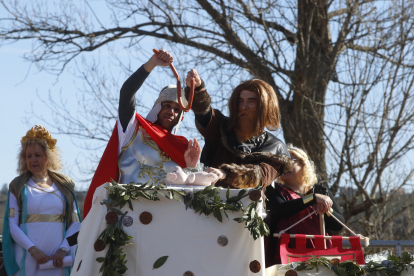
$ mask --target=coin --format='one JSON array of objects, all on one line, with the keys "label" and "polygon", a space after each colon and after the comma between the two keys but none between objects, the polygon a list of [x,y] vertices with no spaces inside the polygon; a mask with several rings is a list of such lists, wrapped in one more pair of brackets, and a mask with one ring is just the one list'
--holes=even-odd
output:
[{"label": "coin", "polygon": [[294,270],[288,270],[285,274],[285,276],[297,276],[297,272]]},{"label": "coin", "polygon": [[106,214],[105,218],[108,224],[114,224],[118,222],[118,216],[115,212],[111,211]]},{"label": "coin", "polygon": [[260,199],[261,199],[261,191],[257,190],[252,190],[254,191],[250,192],[249,197],[252,201],[256,201]]},{"label": "coin", "polygon": [[261,268],[260,262],[256,260],[255,260],[251,262],[249,266],[250,270],[254,273],[256,273],[260,272]]},{"label": "coin", "polygon": [[98,251],[103,251],[105,249],[105,245],[103,241],[104,240],[99,239],[95,242],[94,247],[95,251],[100,252]]},{"label": "coin", "polygon": [[133,218],[129,216],[125,216],[122,221],[122,224],[126,227],[130,227],[133,223]]},{"label": "coin", "polygon": [[141,213],[139,218],[141,223],[145,225],[149,224],[150,222],[151,224],[152,218],[153,218],[151,213],[147,212],[142,212],[144,213]]},{"label": "coin", "polygon": [[223,247],[227,245],[228,243],[228,238],[226,236],[222,235],[218,237],[217,241],[219,245]]},{"label": "coin", "polygon": [[340,262],[341,261],[337,258],[334,258],[330,260],[330,264],[334,266],[338,265]]}]

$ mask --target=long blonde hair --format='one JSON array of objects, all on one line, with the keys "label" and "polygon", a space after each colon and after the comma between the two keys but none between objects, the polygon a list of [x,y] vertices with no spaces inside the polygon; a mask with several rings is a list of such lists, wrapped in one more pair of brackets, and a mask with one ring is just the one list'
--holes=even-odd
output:
[{"label": "long blonde hair", "polygon": [[21,147],[18,154],[18,164],[17,171],[20,175],[28,171],[26,160],[26,150],[28,146],[35,145],[39,145],[44,151],[47,157],[48,161],[48,165],[47,169],[59,172],[62,167],[62,163],[60,153],[60,149],[56,147],[56,139],[53,139],[49,132],[43,127],[37,125],[29,130],[26,135],[22,137],[21,142]]}]

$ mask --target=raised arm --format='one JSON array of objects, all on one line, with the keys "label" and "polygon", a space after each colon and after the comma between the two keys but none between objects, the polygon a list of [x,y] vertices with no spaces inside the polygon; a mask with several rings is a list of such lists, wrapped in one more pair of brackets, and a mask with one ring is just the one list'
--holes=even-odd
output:
[{"label": "raised arm", "polygon": [[195,93],[193,101],[192,109],[195,115],[195,118],[198,124],[199,124],[203,127],[207,126],[211,120],[212,115],[211,100],[210,96],[205,88],[205,85],[203,81],[200,77],[195,69],[191,69],[187,74],[186,81],[187,86],[185,89],[185,93],[187,100],[189,97],[190,89],[189,87],[193,78],[195,81]]},{"label": "raised arm", "polygon": [[166,50],[161,50],[159,55],[154,54],[148,61],[129,77],[124,83],[120,91],[119,106],[118,110],[120,122],[122,126],[124,132],[125,132],[129,121],[135,113],[135,95],[146,79],[152,70],[157,66],[162,66],[164,67],[170,65],[173,61],[173,57]]}]

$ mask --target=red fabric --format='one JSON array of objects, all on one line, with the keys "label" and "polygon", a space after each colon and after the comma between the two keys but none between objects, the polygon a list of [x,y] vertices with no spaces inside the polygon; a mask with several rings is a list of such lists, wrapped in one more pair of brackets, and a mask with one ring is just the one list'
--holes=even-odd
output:
[{"label": "red fabric", "polygon": [[[286,231],[285,233],[290,234],[316,235],[320,235],[319,215],[315,214],[312,215],[295,226]],[[277,233],[285,229],[294,224],[314,211],[314,208],[311,206],[294,215],[286,218],[279,219],[277,229]],[[324,248],[319,245],[323,244],[323,240],[317,239],[314,241],[310,239],[295,239],[290,239],[289,246],[293,248],[300,245],[295,245],[295,243],[302,242],[306,244],[306,248]],[[289,201],[300,198],[301,197],[289,189],[276,185],[274,187],[279,190],[279,191],[285,199]],[[280,253],[276,249],[274,260],[276,263],[280,263],[281,259]],[[327,239],[326,244],[327,248],[332,248],[332,242]],[[301,243],[300,247],[304,247]],[[275,244],[279,244],[278,242]]]},{"label": "red fabric", "polygon": [[83,218],[85,219],[88,213],[91,208],[93,196],[96,188],[112,179],[117,180],[117,170],[118,150],[119,140],[118,136],[117,123],[116,123],[113,131],[109,141],[100,161],[93,177],[85,199],[84,204]]},{"label": "red fabric", "polygon": [[323,249],[323,236],[315,236],[315,244],[317,244],[317,248],[306,248],[305,246],[306,242],[303,241],[306,235],[297,235],[296,249],[289,247],[290,238],[289,234],[283,234],[280,240],[280,253],[282,264],[287,264],[292,262],[303,261],[309,259],[312,255],[317,257],[321,256],[325,256],[340,257],[341,262],[347,260],[353,260],[360,264],[365,264],[364,258],[359,237],[350,237],[351,249],[342,249],[342,236],[333,236],[333,247],[328,249]]},{"label": "red fabric", "polygon": [[[109,141],[101,159],[96,170],[85,198],[84,207],[83,218],[85,218],[90,210],[92,205],[92,201],[95,190],[104,183],[109,182],[111,178],[115,180],[117,179],[118,165],[117,167],[119,142],[117,125],[116,123]],[[136,112],[136,117],[139,123],[163,151],[179,165],[183,168],[187,167],[184,157],[184,153],[188,146],[188,142],[186,138],[182,136],[174,136],[161,126],[152,123],[145,119]]]},{"label": "red fabric", "polygon": [[188,141],[185,137],[181,136],[174,135],[170,133],[164,128],[145,119],[136,112],[136,117],[140,124],[144,127],[146,131],[161,149],[179,165],[183,168],[186,168],[186,163],[184,157],[184,153],[188,146]]}]

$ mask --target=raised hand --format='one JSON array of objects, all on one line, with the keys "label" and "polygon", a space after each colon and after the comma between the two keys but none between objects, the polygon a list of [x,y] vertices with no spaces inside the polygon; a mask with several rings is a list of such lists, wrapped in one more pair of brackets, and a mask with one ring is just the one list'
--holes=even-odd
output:
[{"label": "raised hand", "polygon": [[164,66],[162,67],[168,66],[174,62],[172,55],[168,52],[166,50],[162,49],[163,50],[159,50],[159,55],[155,54],[144,64],[144,68],[147,72],[151,72],[156,66]]},{"label": "raised hand", "polygon": [[186,163],[187,167],[196,167],[201,153],[201,147],[195,137],[194,139],[194,143],[190,138],[188,145],[188,147],[184,154],[184,156]]},{"label": "raised hand", "polygon": [[188,87],[191,87],[192,78],[193,79],[195,80],[195,88],[199,87],[201,84],[201,79],[196,70],[195,69],[191,69],[187,74],[186,81],[186,83]]},{"label": "raised hand", "polygon": [[168,52],[165,50],[163,49],[159,51],[159,55],[153,54],[157,57],[156,61],[156,65],[159,66],[164,66],[162,67],[169,66],[174,61],[172,55]]}]

